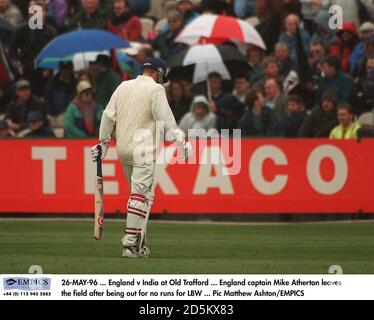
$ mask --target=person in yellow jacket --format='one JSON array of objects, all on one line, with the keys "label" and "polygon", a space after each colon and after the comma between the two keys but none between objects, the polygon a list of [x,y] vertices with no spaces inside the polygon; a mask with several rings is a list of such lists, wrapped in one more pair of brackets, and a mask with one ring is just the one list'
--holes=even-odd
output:
[{"label": "person in yellow jacket", "polygon": [[343,104],[337,107],[337,114],[339,125],[332,130],[330,134],[330,139],[357,139],[357,135],[358,131],[361,127],[361,126],[358,122],[354,122],[354,116],[352,110],[350,106],[346,104]]}]

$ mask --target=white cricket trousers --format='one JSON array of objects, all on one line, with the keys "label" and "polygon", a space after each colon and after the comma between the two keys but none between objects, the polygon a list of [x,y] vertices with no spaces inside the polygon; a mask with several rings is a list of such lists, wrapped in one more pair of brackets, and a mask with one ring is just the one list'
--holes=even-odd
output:
[{"label": "white cricket trousers", "polygon": [[123,165],[126,177],[130,190],[130,195],[127,204],[127,217],[126,222],[125,235],[122,240],[123,246],[125,247],[140,246],[144,245],[139,243],[142,230],[146,227],[147,220],[154,201],[154,191],[153,189],[155,169],[155,162],[149,162],[151,163],[139,165],[135,164],[131,165]]}]

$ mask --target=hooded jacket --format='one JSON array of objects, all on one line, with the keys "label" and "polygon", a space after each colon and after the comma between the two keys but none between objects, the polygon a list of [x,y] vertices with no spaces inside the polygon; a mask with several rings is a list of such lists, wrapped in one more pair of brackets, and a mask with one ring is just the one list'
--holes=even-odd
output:
[{"label": "hooded jacket", "polygon": [[[190,108],[190,112],[184,115],[179,124],[179,128],[187,134],[189,129],[204,129],[207,131],[216,127],[217,116],[210,111],[208,101],[205,96],[199,95],[194,98]],[[194,112],[197,103],[199,103],[205,106],[207,113],[202,119],[198,119]]]},{"label": "hooded jacket", "polygon": [[323,110],[323,108],[319,105],[314,108],[312,112],[304,121],[300,129],[300,137],[307,138],[328,138],[331,130],[339,124],[337,118],[336,107],[336,103],[333,110],[327,112]]},{"label": "hooded jacket", "polygon": [[102,107],[93,102],[94,113],[93,126],[92,128],[93,132],[89,132],[83,113],[79,109],[77,102],[79,102],[79,99],[74,99],[69,105],[66,110],[64,114],[64,138],[86,138],[91,136],[97,136],[99,130],[100,124],[100,120],[102,116],[103,111]]},{"label": "hooded jacket", "polygon": [[[343,71],[348,72],[350,71],[349,64],[349,60],[350,56],[359,40],[359,36],[354,22],[344,22],[342,30],[337,31],[338,42],[330,47],[330,54],[341,58],[341,67]],[[344,31],[350,32],[354,35],[354,39],[349,43],[344,43],[341,36]]]}]

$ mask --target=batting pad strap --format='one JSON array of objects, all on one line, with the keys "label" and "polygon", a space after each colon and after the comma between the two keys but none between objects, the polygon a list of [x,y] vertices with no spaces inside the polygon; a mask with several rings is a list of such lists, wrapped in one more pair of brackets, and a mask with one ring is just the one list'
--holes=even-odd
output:
[{"label": "batting pad strap", "polygon": [[143,218],[146,218],[147,214],[148,204],[145,195],[139,194],[131,194],[128,201],[127,208],[128,213],[130,213],[139,216]]},{"label": "batting pad strap", "polygon": [[129,207],[127,211],[129,214],[133,214],[138,216],[144,219],[146,218],[146,213],[140,211]]},{"label": "batting pad strap", "polygon": [[142,230],[143,229],[133,228],[127,228],[124,230],[125,234],[136,235],[140,234]]},{"label": "batting pad strap", "polygon": [[145,195],[141,194],[137,194],[133,193],[134,194],[130,194],[129,199],[129,200],[138,201],[143,203],[147,203],[147,199],[146,199]]},{"label": "batting pad strap", "polygon": [[[127,212],[126,224],[125,235],[123,239],[123,246],[133,246],[137,245],[139,239],[143,229],[145,225],[147,213],[146,211],[146,205],[143,203],[135,201],[128,201]],[[137,205],[137,207],[133,207],[132,204]]]}]

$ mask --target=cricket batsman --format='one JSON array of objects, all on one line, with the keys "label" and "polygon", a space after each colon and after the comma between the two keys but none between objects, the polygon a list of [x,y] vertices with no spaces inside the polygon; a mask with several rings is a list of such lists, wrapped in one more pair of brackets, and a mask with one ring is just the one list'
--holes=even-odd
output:
[{"label": "cricket batsman", "polygon": [[157,146],[164,136],[178,145],[181,160],[187,159],[192,153],[191,143],[185,141],[184,133],[178,127],[167,100],[165,89],[163,85],[167,80],[167,68],[163,61],[154,57],[142,64],[142,73],[136,79],[122,82],[113,94],[102,116],[99,136],[100,144],[95,145],[91,150],[93,161],[97,161],[99,154],[99,145],[102,147],[101,160],[105,158],[113,133],[115,133],[117,151],[131,192],[127,204],[127,216],[125,234],[122,239],[123,249],[122,256],[128,258],[149,257],[150,251],[145,244],[146,227],[149,215],[154,199],[154,183]]}]

